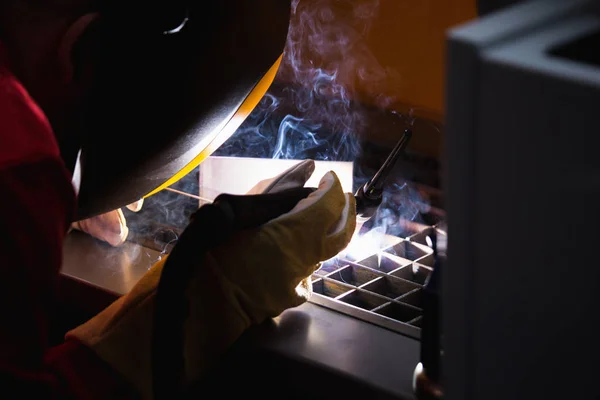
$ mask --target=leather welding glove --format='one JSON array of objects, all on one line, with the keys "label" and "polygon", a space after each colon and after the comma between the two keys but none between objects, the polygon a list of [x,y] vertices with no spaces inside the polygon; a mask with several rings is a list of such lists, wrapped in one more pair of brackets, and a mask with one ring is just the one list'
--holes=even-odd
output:
[{"label": "leather welding glove", "polygon": [[[335,173],[329,172],[322,177],[318,189],[300,202],[289,212],[255,229],[237,232],[232,238],[208,253],[204,259],[193,260],[194,248],[184,249],[194,264],[194,274],[187,288],[188,313],[184,335],[186,383],[191,383],[202,377],[247,328],[278,315],[286,309],[302,304],[311,294],[309,277],[320,262],[330,258],[346,247],[355,229],[355,203],[352,194],[343,192],[341,184]],[[153,266],[131,291],[88,322],[67,333],[67,338],[77,339],[89,347],[134,386],[145,399],[152,398],[151,350],[155,295],[162,268],[168,258],[164,258]],[[311,161],[269,182],[264,189],[273,190],[288,184],[302,187],[312,172]]]},{"label": "leather welding glove", "polygon": [[248,191],[247,194],[259,194],[272,193],[294,188],[303,187],[312,175],[315,169],[315,165],[314,161],[309,159],[310,160],[305,160],[289,168],[275,177],[263,180],[259,182]]}]

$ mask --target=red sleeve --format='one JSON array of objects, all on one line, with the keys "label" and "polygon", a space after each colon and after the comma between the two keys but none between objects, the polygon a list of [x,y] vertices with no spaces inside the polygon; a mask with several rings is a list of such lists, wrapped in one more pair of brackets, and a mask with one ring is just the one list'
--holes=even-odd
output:
[{"label": "red sleeve", "polygon": [[0,389],[5,393],[18,393],[19,398],[31,395],[35,398],[110,398],[127,397],[127,390],[114,372],[88,349],[78,342],[69,342],[50,349],[47,342],[48,322],[54,306],[62,257],[62,245],[74,210],[75,198],[70,176],[60,157],[58,148],[47,119],[5,65],[0,44],[0,289]]}]

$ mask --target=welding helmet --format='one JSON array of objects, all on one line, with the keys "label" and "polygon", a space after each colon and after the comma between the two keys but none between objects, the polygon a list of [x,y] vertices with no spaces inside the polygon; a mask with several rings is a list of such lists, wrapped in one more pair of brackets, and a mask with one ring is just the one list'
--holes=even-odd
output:
[{"label": "welding helmet", "polygon": [[153,194],[176,181],[190,171],[222,144],[239,126],[261,99],[275,77],[287,36],[291,7],[289,0],[233,0],[193,1],[172,0],[154,2],[132,1],[106,1],[98,22],[98,58],[85,119],[85,132],[82,142],[78,168],[80,179],[77,220],[107,212]]}]

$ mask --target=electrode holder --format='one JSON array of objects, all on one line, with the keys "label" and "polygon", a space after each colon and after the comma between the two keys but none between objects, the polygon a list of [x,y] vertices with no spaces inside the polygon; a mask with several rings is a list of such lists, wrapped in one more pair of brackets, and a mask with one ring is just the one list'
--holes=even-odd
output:
[{"label": "electrode holder", "polygon": [[376,212],[383,199],[384,184],[392,168],[403,153],[412,135],[411,129],[406,129],[399,141],[385,161],[373,177],[364,185],[359,188],[355,194],[357,213],[357,220],[360,222],[365,222],[371,218]]}]

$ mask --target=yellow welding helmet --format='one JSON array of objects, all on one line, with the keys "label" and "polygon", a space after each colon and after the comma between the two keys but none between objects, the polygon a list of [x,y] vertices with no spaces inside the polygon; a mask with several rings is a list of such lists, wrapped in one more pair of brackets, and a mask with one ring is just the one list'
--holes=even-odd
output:
[{"label": "yellow welding helmet", "polygon": [[79,165],[81,177],[78,199],[78,219],[83,219],[118,208],[152,194],[173,183],[190,171],[215,150],[234,132],[262,98],[276,75],[287,36],[291,7],[289,0],[189,0],[153,1],[113,1],[101,10],[98,60],[91,92],[89,112],[85,116],[85,133],[82,145]]}]

